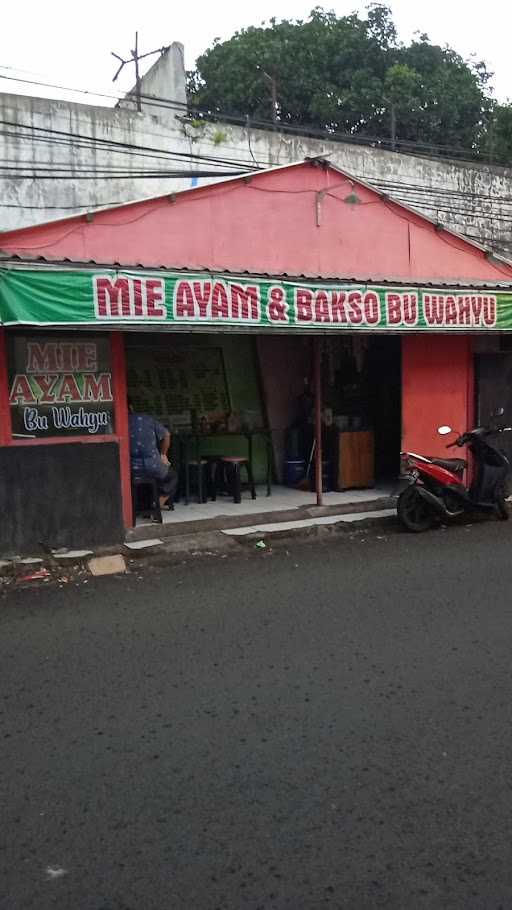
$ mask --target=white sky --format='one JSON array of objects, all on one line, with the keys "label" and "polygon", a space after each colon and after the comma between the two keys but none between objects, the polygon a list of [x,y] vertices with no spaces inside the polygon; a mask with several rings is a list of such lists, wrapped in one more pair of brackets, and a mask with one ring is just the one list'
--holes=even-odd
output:
[{"label": "white sky", "polygon": [[[192,68],[196,57],[211,44],[215,37],[226,38],[241,27],[258,24],[272,16],[278,19],[307,17],[316,0],[261,0],[254,4],[238,0],[201,0],[180,4],[167,0],[93,0],[78,4],[65,0],[25,0],[19,8],[15,3],[3,3],[0,36],[0,66],[14,69],[0,69],[3,75],[19,75],[22,69],[24,78],[41,78],[63,85],[111,92],[128,90],[133,84],[133,74],[126,73],[114,86],[111,81],[117,65],[110,52],[115,51],[126,58],[133,46],[133,34],[138,28],[140,52],[149,51],[176,40],[184,43],[187,68]],[[493,81],[496,97],[503,101],[512,97],[512,66],[510,60],[512,9],[509,0],[487,0],[484,5],[466,0],[389,0],[401,40],[408,41],[416,31],[426,32],[434,43],[448,43],[464,57],[474,53],[496,74]],[[70,97],[48,89],[26,86],[0,79],[0,90],[55,97]],[[366,4],[357,0],[326,0],[322,5],[340,15],[364,10]],[[85,97],[77,95],[76,100],[87,101]]]}]

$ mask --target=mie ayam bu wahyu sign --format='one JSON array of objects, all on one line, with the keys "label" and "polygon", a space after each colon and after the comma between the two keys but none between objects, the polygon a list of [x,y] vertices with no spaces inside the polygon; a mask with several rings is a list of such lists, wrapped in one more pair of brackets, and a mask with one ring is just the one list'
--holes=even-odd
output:
[{"label": "mie ayam bu wahyu sign", "polygon": [[108,340],[51,340],[47,337],[36,341],[25,337],[14,338],[10,359],[10,402],[12,413],[14,435],[41,436],[60,434],[69,432],[90,434],[107,433],[112,430],[113,396],[111,373],[108,367]]},{"label": "mie ayam bu wahyu sign", "polygon": [[223,279],[201,279],[179,278],[175,280],[170,302],[165,279],[119,278],[115,280],[98,275],[95,279],[95,311],[98,319],[126,319],[171,320],[177,322],[245,323],[255,325],[336,326],[350,328],[406,328],[450,326],[492,328],[497,324],[498,305],[496,295],[476,293],[448,293],[375,288],[361,288],[313,287],[289,284],[257,283],[244,284]]},{"label": "mie ayam bu wahyu sign", "polygon": [[270,328],[292,331],[308,330],[425,331],[512,330],[512,291],[484,291],[473,289],[444,289],[285,281],[185,273],[150,273],[25,270],[0,270],[0,317],[3,324],[62,325],[174,325],[223,327],[238,326],[256,330]]}]

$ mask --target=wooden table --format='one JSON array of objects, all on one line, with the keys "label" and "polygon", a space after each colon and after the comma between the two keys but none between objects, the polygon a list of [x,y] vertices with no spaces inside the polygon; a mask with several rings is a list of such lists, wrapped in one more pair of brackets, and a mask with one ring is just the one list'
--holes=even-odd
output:
[{"label": "wooden table", "polygon": [[[191,432],[176,434],[174,438],[178,440],[185,467],[190,458],[190,452],[198,467],[198,502],[203,502],[203,485],[201,465],[201,443],[206,440],[230,438],[246,439],[247,443],[247,457],[252,471],[253,469],[253,438],[259,436],[264,437],[266,452],[266,476],[267,496],[271,496],[272,470],[272,429],[262,428],[253,430],[229,431],[214,433],[207,433]],[[189,504],[190,496],[190,484],[189,473],[186,467],[185,474],[185,504]],[[229,452],[222,453],[227,456]]]}]

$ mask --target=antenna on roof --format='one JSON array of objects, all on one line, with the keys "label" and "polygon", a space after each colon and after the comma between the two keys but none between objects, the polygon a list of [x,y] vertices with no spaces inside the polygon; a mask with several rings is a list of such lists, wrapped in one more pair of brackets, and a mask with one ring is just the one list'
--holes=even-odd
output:
[{"label": "antenna on roof", "polygon": [[114,76],[112,81],[115,82],[120,74],[124,66],[131,63],[135,63],[135,77],[136,81],[135,88],[137,111],[141,112],[142,107],[141,100],[141,80],[139,68],[139,61],[149,56],[156,54],[162,54],[169,49],[169,45],[157,49],[143,54],[138,54],[138,31],[135,32],[135,49],[130,51],[131,57],[126,60],[113,51],[111,55],[121,62]]}]

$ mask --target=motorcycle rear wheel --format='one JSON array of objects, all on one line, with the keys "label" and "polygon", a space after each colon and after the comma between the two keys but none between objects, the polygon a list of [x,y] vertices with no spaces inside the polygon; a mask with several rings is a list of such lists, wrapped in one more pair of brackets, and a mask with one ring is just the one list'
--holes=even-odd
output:
[{"label": "motorcycle rear wheel", "polygon": [[397,514],[399,519],[406,529],[415,533],[420,533],[426,531],[432,526],[434,517],[431,509],[428,504],[412,485],[403,491],[398,500],[397,507]]}]

